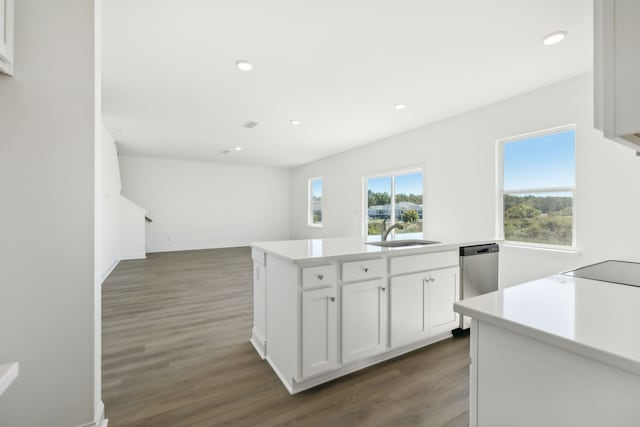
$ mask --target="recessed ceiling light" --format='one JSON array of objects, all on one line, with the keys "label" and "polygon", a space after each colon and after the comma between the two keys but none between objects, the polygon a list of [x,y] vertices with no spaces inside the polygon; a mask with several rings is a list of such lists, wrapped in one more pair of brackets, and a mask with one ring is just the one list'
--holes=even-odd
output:
[{"label": "recessed ceiling light", "polygon": [[397,103],[399,104],[395,104],[394,107],[397,110],[402,110],[406,108],[406,105],[401,103]]},{"label": "recessed ceiling light", "polygon": [[238,146],[233,149],[236,151],[241,151],[242,149],[242,147]]},{"label": "recessed ceiling light", "polygon": [[299,120],[290,120],[290,124],[295,125],[300,125],[301,123],[301,121]]},{"label": "recessed ceiling light", "polygon": [[567,35],[567,31],[557,31],[552,33],[545,36],[542,40],[543,45],[548,46],[556,44],[560,42],[565,39]]},{"label": "recessed ceiling light", "polygon": [[237,68],[242,71],[249,71],[253,69],[253,65],[247,61],[245,60],[237,60],[236,63]]}]

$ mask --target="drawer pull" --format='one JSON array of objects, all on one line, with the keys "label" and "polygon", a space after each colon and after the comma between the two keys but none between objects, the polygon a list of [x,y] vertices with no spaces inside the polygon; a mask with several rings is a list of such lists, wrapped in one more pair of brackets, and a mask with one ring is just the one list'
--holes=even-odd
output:
[{"label": "drawer pull", "polygon": [[329,298],[331,302],[335,302],[336,298],[337,297],[331,297]]},{"label": "drawer pull", "polygon": [[386,287],[382,287],[380,288],[384,293],[386,291]]},{"label": "drawer pull", "polygon": [[369,268],[367,267],[363,267],[363,270],[366,274],[368,272]]},{"label": "drawer pull", "polygon": [[319,280],[323,280],[324,276],[323,274],[318,274],[317,276]]}]

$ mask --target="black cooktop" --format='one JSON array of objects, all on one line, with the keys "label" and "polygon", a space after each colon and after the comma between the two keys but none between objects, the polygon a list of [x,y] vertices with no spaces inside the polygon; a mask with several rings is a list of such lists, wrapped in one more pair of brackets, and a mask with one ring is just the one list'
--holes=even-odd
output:
[{"label": "black cooktop", "polygon": [[608,282],[618,284],[640,287],[640,263],[614,260],[605,261],[563,273],[565,275]]}]

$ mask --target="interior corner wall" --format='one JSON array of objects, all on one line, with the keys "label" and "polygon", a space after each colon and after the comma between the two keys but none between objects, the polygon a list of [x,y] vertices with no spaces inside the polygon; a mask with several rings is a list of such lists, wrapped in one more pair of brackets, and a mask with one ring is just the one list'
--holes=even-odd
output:
[{"label": "interior corner wall", "polygon": [[[575,210],[578,254],[571,254],[503,246],[501,252],[501,288],[597,261],[639,253],[637,243],[640,239],[640,229],[636,227],[640,201],[638,186],[640,179],[640,160],[632,150],[604,138],[600,132],[593,129],[593,75],[586,74],[399,135],[293,169],[290,173],[291,221],[291,238],[306,238],[359,236],[363,234],[363,210],[362,179],[364,175],[416,166],[424,167],[425,226],[427,238],[475,241],[495,238],[496,229],[496,139],[576,123],[576,151],[577,161]],[[323,176],[323,225],[321,229],[307,227],[307,179]]]},{"label": "interior corner wall", "polygon": [[153,222],[146,224],[147,252],[151,252],[244,246],[253,241],[284,240],[289,238],[289,173],[287,169],[135,157],[121,155],[119,159],[123,189],[123,195],[146,210]]},{"label": "interior corner wall", "polygon": [[100,283],[104,280],[120,260],[120,250],[121,244],[120,237],[121,181],[117,151],[114,139],[103,125],[101,136],[99,166],[100,170],[99,177],[100,183],[98,197],[99,221],[100,225],[99,236],[99,263]]},{"label": "interior corner wall", "polygon": [[95,378],[95,305],[94,231],[95,181],[95,89],[94,2],[81,0],[17,0],[15,6],[15,65],[13,77],[0,75],[0,178],[2,242],[0,246],[0,363],[19,361],[20,375],[0,398],[0,425],[4,427],[69,426],[89,425],[94,422]]}]

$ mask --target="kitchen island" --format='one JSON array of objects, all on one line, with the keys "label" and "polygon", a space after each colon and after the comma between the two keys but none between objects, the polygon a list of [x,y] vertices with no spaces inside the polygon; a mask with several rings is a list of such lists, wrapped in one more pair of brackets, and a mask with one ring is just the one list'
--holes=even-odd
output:
[{"label": "kitchen island", "polygon": [[388,248],[370,245],[360,237],[252,243],[252,254],[254,269],[254,322],[251,341],[261,357],[266,359],[290,393],[296,393],[354,371],[447,338],[458,325],[458,316],[452,308],[459,294],[459,247],[483,242],[447,242],[424,245]]},{"label": "kitchen island", "polygon": [[559,274],[455,303],[455,311],[471,317],[470,427],[533,426],[640,426],[640,336],[637,328],[640,323],[640,288]]}]

